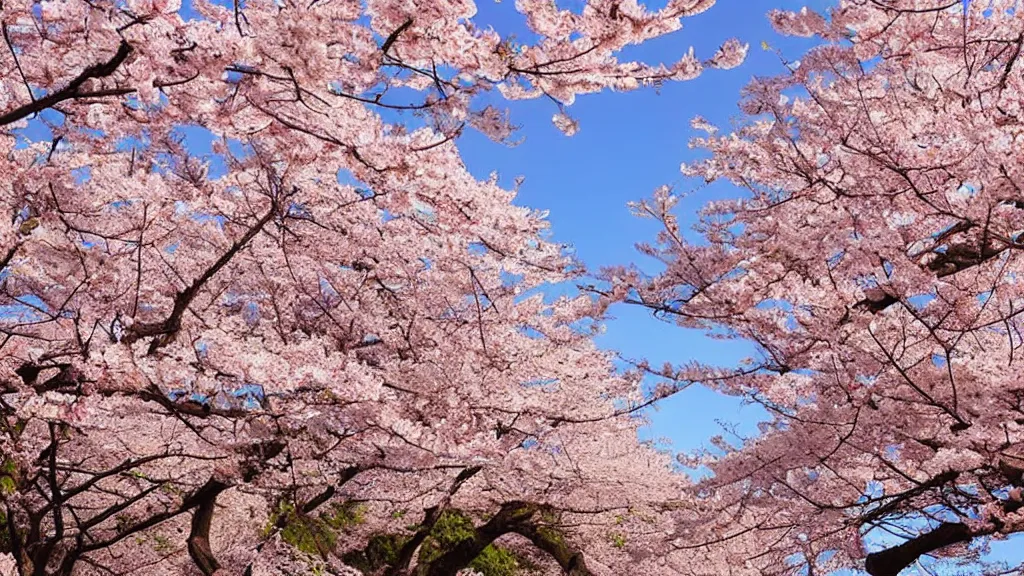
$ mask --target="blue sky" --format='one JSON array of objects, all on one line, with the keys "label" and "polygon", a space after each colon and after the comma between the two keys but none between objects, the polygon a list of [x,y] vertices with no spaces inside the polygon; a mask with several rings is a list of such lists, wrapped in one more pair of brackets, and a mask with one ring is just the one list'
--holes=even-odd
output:
[{"label": "blue sky", "polygon": [[[666,84],[658,91],[647,89],[626,93],[604,93],[579,97],[568,112],[581,123],[581,130],[571,138],[563,136],[550,122],[557,109],[548,99],[509,103],[493,97],[495,106],[511,108],[513,123],[523,126],[519,134],[526,141],[512,148],[490,142],[478,134],[469,132],[458,143],[470,170],[481,178],[496,169],[509,187],[516,176],[526,176],[518,203],[549,210],[555,240],[573,244],[579,257],[590,269],[637,260],[636,242],[653,240],[657,223],[632,217],[625,203],[647,197],[658,185],[673,184],[686,191],[695,184],[680,177],[679,164],[696,156],[686,145],[695,132],[688,123],[697,114],[725,127],[738,113],[739,90],[754,76],[774,75],[784,71],[777,55],[759,48],[763,40],[795,60],[814,41],[781,37],[773,31],[765,16],[771,8],[798,9],[809,2],[798,0],[721,0],[709,11],[685,20],[683,30],[624,52],[619,60],[673,63],[693,46],[699,58],[711,57],[724,40],[734,36],[752,45],[746,63],[733,71],[709,70],[696,80]],[[599,344],[633,358],[646,357],[657,365],[667,361],[679,363],[694,359],[728,366],[751,352],[743,344],[709,340],[702,335],[653,320],[641,309],[618,307]],[[717,421],[740,425],[739,430],[753,433],[758,410],[703,389],[690,389],[667,401],[651,414],[653,424],[644,432],[646,437],[668,439],[675,451],[699,447],[708,437],[723,432]],[[479,0],[477,22],[521,38],[531,37],[512,1]],[[712,198],[731,196],[737,191],[725,183],[710,186],[685,199],[680,207],[684,227],[698,207]],[[573,9],[581,0],[559,0],[559,5]],[[810,0],[809,6],[825,7],[830,0]],[[656,9],[658,0],[646,4]]]}]

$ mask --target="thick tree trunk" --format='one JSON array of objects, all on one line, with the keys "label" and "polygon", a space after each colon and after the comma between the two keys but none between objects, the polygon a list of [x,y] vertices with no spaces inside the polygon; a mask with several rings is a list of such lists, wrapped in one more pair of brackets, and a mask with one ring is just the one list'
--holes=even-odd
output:
[{"label": "thick tree trunk", "polygon": [[190,556],[205,576],[211,576],[218,570],[219,565],[211,549],[209,535],[217,497],[230,486],[212,478],[189,498],[188,503],[197,507],[193,514],[190,533],[188,539],[188,549]]},{"label": "thick tree trunk", "polygon": [[593,576],[586,566],[582,553],[569,545],[562,535],[556,529],[547,527],[538,523],[536,518],[542,509],[534,504],[516,502],[504,505],[499,512],[486,523],[475,530],[474,536],[462,542],[432,562],[426,572],[426,576],[453,576],[466,567],[489,545],[498,538],[509,533],[517,533],[527,538],[554,559],[568,576]]},{"label": "thick tree trunk", "polygon": [[587,568],[582,552],[570,546],[561,534],[554,530],[533,525],[519,527],[516,532],[530,539],[537,547],[546,552],[557,562],[568,576],[593,576],[592,572]]}]

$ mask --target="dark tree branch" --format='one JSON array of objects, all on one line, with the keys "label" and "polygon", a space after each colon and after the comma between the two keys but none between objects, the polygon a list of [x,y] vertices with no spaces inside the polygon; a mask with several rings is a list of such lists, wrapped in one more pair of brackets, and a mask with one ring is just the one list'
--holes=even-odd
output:
[{"label": "dark tree branch", "polygon": [[921,556],[947,546],[968,541],[975,537],[966,525],[957,523],[943,523],[938,528],[895,547],[869,554],[866,560],[865,569],[871,576],[898,576],[901,571],[915,562]]},{"label": "dark tree branch", "polygon": [[1006,249],[990,245],[978,246],[968,244],[953,244],[943,253],[938,254],[928,265],[928,269],[934,272],[940,278],[954,274],[971,267],[979,265],[1001,254]]},{"label": "dark tree branch", "polygon": [[[979,530],[971,530],[967,525],[959,523],[943,523],[933,530],[911,539],[897,546],[869,554],[866,559],[865,570],[872,576],[896,576],[923,556],[945,547],[968,542],[975,538],[996,533],[1002,529],[1002,522],[994,521],[990,527]],[[1024,503],[1010,500],[1003,503],[1004,510],[1009,514],[1024,508]]]},{"label": "dark tree branch", "polygon": [[382,45],[381,50],[385,56],[389,56],[388,51],[400,35],[403,32],[411,26],[413,22],[413,18],[409,18],[397,28],[387,37]]},{"label": "dark tree branch", "polygon": [[212,477],[202,486],[185,499],[179,507],[157,514],[153,515],[120,531],[113,537],[103,540],[94,541],[81,547],[81,552],[88,552],[107,548],[128,536],[156,526],[179,515],[199,506],[207,498],[211,498],[210,494],[214,493],[214,497],[227,488],[226,484]]},{"label": "dark tree branch", "polygon": [[190,533],[188,539],[188,550],[192,559],[205,576],[212,576],[220,567],[211,549],[209,535],[217,496],[229,487],[228,485],[212,478],[189,499],[197,506],[192,519]]},{"label": "dark tree branch", "polygon": [[431,562],[426,572],[426,576],[453,576],[465,568],[489,545],[495,540],[505,534],[515,531],[519,528],[526,529],[518,525],[530,520],[539,509],[534,505],[518,502],[506,503],[489,521],[474,530],[473,536],[462,541],[435,560]]},{"label": "dark tree branch", "polygon": [[425,510],[425,517],[418,531],[404,544],[399,552],[397,561],[385,572],[385,576],[396,576],[410,564],[415,552],[431,532],[450,502],[452,496],[460,489],[463,484],[482,470],[481,466],[473,466],[463,470],[458,474],[449,488],[447,496],[440,505],[431,507]]},{"label": "dark tree branch", "polygon": [[122,90],[107,91],[92,93],[82,92],[81,88],[88,80],[107,77],[113,74],[131,53],[133,49],[127,42],[122,41],[113,57],[107,61],[89,66],[73,79],[62,89],[54,92],[8,112],[0,116],[0,125],[7,125],[52,107],[66,100],[101,95],[114,95],[126,93]]},{"label": "dark tree branch", "polygon": [[13,509],[8,504],[6,507],[6,526],[11,545],[11,553],[15,560],[18,570],[18,574],[25,573],[21,536],[18,532]]},{"label": "dark tree branch", "polygon": [[557,529],[543,524],[537,517],[547,510],[541,505],[522,502],[510,502],[503,505],[499,511],[487,522],[474,530],[473,536],[462,541],[431,563],[427,569],[426,576],[455,576],[459,571],[464,569],[498,538],[506,534],[515,533],[525,537],[541,550],[549,554],[559,565],[567,576],[593,576],[586,566],[582,552],[571,546]]},{"label": "dark tree branch", "polygon": [[39,545],[32,553],[32,561],[35,574],[44,575],[46,566],[56,546],[64,538],[63,501],[63,494],[57,478],[57,468],[56,464],[58,447],[57,424],[50,421],[48,428],[51,443],[45,453],[47,457],[47,471],[46,480],[49,490],[49,500],[52,508],[53,526],[54,534]]},{"label": "dark tree branch", "polygon": [[186,311],[205,284],[224,267],[270,222],[277,213],[277,205],[275,201],[266,214],[250,228],[239,239],[197,278],[187,287],[176,294],[171,314],[161,322],[140,324],[132,327],[129,333],[125,335],[124,341],[131,343],[144,337],[155,336],[150,344],[148,353],[152,354],[161,347],[171,343],[181,327],[181,321]]},{"label": "dark tree branch", "polygon": [[593,574],[586,566],[582,552],[570,546],[563,536],[553,529],[533,524],[521,524],[516,527],[516,532],[530,540],[536,546],[550,555],[559,565],[567,576],[593,576]]}]

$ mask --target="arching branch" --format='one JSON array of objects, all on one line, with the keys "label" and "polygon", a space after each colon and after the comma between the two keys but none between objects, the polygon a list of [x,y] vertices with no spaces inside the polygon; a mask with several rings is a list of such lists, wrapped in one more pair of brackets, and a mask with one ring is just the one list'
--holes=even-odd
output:
[{"label": "arching branch", "polygon": [[217,496],[228,488],[227,484],[212,478],[189,499],[196,507],[192,520],[190,533],[187,541],[189,554],[197,566],[205,576],[212,576],[220,566],[211,549],[209,535]]},{"label": "arching branch", "polygon": [[453,576],[466,567],[497,539],[505,534],[514,533],[524,536],[540,549],[549,554],[568,576],[593,576],[586,566],[582,552],[572,547],[557,529],[547,526],[538,518],[546,509],[538,504],[519,502],[510,502],[503,505],[499,511],[487,522],[474,530],[473,536],[464,540],[431,563],[426,573],[427,576]]},{"label": "arching branch", "polygon": [[171,343],[180,329],[183,316],[204,285],[229,263],[233,257],[243,250],[254,237],[258,235],[277,213],[278,205],[274,202],[266,214],[244,233],[241,237],[198,277],[187,287],[176,294],[172,310],[168,317],[160,322],[134,325],[124,339],[128,344],[144,337],[154,337],[149,346],[150,355],[161,347]]},{"label": "arching branch", "polygon": [[[897,576],[921,557],[943,548],[968,542],[976,538],[997,533],[1002,529],[1001,523],[995,520],[989,527],[973,530],[963,523],[942,523],[935,529],[907,541],[897,546],[869,554],[866,559],[865,570],[872,576]],[[1006,513],[1015,513],[1024,507],[1024,503],[1010,500],[1004,503],[1003,508]]]},{"label": "arching branch", "polygon": [[117,89],[88,92],[82,92],[81,88],[88,80],[107,77],[113,74],[132,52],[133,48],[127,42],[122,41],[116,53],[107,61],[89,66],[69,82],[64,88],[10,111],[0,116],[0,125],[7,125],[52,107],[62,102],[70,99],[101,96],[121,95],[131,93],[135,89]]},{"label": "arching branch", "polygon": [[517,526],[515,531],[530,540],[536,546],[550,555],[559,565],[567,576],[593,576],[592,572],[586,566],[584,557],[581,551],[571,546],[559,532],[551,528],[530,523]]}]

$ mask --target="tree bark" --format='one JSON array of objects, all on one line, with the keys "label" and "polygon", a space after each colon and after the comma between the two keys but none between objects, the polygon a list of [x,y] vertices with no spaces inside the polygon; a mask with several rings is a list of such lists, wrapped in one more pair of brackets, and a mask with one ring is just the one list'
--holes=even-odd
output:
[{"label": "tree bark", "polygon": [[943,523],[938,528],[895,547],[869,554],[866,560],[865,569],[871,576],[897,576],[904,569],[911,565],[921,556],[947,546],[968,541],[975,536],[964,524],[954,523]]},{"label": "tree bark", "polygon": [[527,524],[517,527],[516,532],[529,539],[540,549],[548,553],[559,565],[567,576],[593,576],[592,572],[588,569],[582,552],[570,546],[561,533],[553,529],[533,524]]},{"label": "tree bark", "polygon": [[[915,562],[922,556],[948,546],[968,542],[975,538],[992,534],[1002,531],[1004,526],[996,520],[992,527],[982,530],[972,530],[962,523],[943,523],[933,530],[894,547],[869,554],[866,559],[865,570],[872,576],[898,576],[900,572]],[[1015,513],[1024,507],[1024,502],[1010,500],[1002,502],[1003,509],[1008,513]]]},{"label": "tree bark", "polygon": [[9,124],[52,107],[64,101],[77,98],[107,95],[121,95],[134,92],[134,89],[117,89],[85,93],[81,91],[82,86],[90,79],[103,78],[112,75],[132,52],[132,48],[127,42],[122,41],[113,57],[106,62],[95,64],[86,68],[63,88],[15,109],[5,114],[0,116],[0,126]]},{"label": "tree bark", "polygon": [[558,530],[540,524],[536,519],[542,508],[532,503],[513,502],[504,505],[488,522],[476,529],[472,538],[466,539],[431,563],[425,576],[453,576],[466,567],[489,545],[498,538],[509,533],[517,533],[527,538],[537,547],[550,555],[559,565],[567,576],[594,576],[586,566],[582,552],[570,546]]},{"label": "tree bark", "polygon": [[205,576],[212,576],[220,567],[211,549],[209,535],[217,496],[229,487],[227,484],[212,478],[189,498],[187,503],[182,506],[193,505],[197,508],[193,514],[190,533],[187,541],[190,557]]}]

